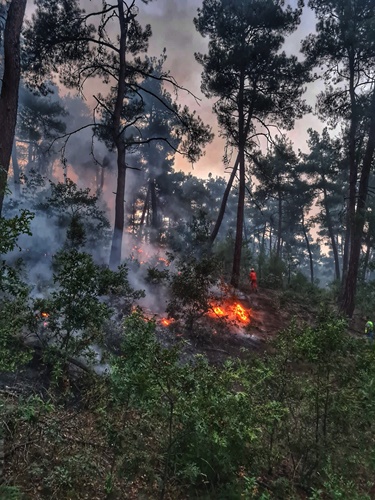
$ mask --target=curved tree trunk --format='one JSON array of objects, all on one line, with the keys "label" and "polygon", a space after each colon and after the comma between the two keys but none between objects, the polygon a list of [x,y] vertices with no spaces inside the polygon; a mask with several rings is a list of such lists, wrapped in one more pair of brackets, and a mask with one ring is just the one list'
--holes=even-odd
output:
[{"label": "curved tree trunk", "polygon": [[20,62],[20,36],[26,5],[26,0],[12,0],[8,10],[4,33],[4,69],[1,88],[0,99],[0,203],[0,216],[1,216],[7,181],[17,119],[18,103],[18,94],[21,71]]}]

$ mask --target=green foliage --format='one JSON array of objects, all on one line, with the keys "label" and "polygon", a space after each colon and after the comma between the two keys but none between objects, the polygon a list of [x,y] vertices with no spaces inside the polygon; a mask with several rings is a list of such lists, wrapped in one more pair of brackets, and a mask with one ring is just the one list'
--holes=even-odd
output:
[{"label": "green foliage", "polygon": [[103,211],[98,206],[98,196],[94,195],[90,195],[90,189],[79,189],[75,183],[67,177],[64,182],[54,183],[50,181],[51,193],[45,204],[45,208],[51,208],[58,214],[59,220],[59,225],[67,228],[67,247],[78,248],[85,245],[90,248],[99,242],[108,244],[110,236],[110,224]]},{"label": "green foliage", "polygon": [[286,264],[279,258],[274,254],[272,254],[267,261],[263,262],[262,275],[260,278],[260,284],[266,288],[277,289],[281,289],[283,286],[283,278],[286,273]]},{"label": "green foliage", "polygon": [[17,240],[20,234],[26,234],[31,235],[30,228],[30,223],[34,216],[30,211],[26,210],[22,210],[19,215],[17,215],[10,219],[6,219],[0,216],[0,255],[5,254],[14,249],[17,245]]},{"label": "green foliage", "polygon": [[375,309],[375,281],[371,281],[367,282],[363,282],[359,283],[357,290],[356,298],[356,302],[358,310],[364,316],[368,316],[373,317]]},{"label": "green foliage", "polygon": [[19,404],[17,408],[17,416],[19,420],[33,424],[40,420],[40,418],[50,413],[54,410],[54,406],[52,402],[43,400],[40,396],[33,395],[28,397],[20,399]]},{"label": "green foliage", "polygon": [[280,303],[282,306],[295,304],[304,305],[302,304],[308,305],[309,308],[318,306],[324,300],[329,300],[329,294],[314,284],[304,275],[300,272],[297,272],[292,275],[288,285],[282,292],[280,296]]},{"label": "green foliage", "polygon": [[148,282],[154,284],[160,284],[168,280],[169,276],[169,270],[160,270],[155,267],[150,267],[147,269],[146,282]]},{"label": "green foliage", "polygon": [[0,497],[4,500],[22,500],[24,497],[19,488],[15,486],[0,485]]},{"label": "green foliage", "polygon": [[83,357],[88,361],[95,359],[94,345],[103,346],[103,326],[113,312],[111,305],[126,308],[133,299],[140,296],[143,292],[135,292],[129,285],[126,266],[122,266],[116,271],[95,264],[91,255],[74,250],[62,251],[55,256],[53,264],[55,270],[53,278],[56,287],[47,298],[34,300],[34,310],[47,313],[48,317],[44,325],[40,325],[39,315],[33,323],[34,331],[46,349],[44,356],[50,361],[54,361],[57,365],[62,364],[70,357]]},{"label": "green foliage", "polygon": [[[93,478],[100,476],[100,491],[115,498],[121,497],[129,484],[138,485],[138,496],[166,498],[203,498],[267,500],[273,498],[341,498],[368,499],[374,486],[375,356],[375,350],[367,343],[348,335],[346,322],[323,309],[313,325],[299,325],[295,321],[280,334],[264,356],[249,357],[246,361],[230,360],[220,365],[211,364],[202,356],[186,358],[183,344],[166,348],[158,339],[155,322],[146,320],[138,310],[125,319],[120,356],[112,356],[109,376],[91,388],[91,400],[98,426],[90,430],[98,439],[89,447],[70,435],[74,428],[71,411],[65,417],[61,409],[40,398],[23,399],[18,408],[3,415],[13,437],[19,430],[22,440],[27,429],[43,431],[51,447],[46,457],[31,453],[33,460],[27,471],[27,485],[38,479],[45,495],[60,498],[79,495],[81,483],[92,484]],[[68,432],[60,430],[59,418],[67,420]],[[67,444],[70,440],[75,445],[67,452]],[[81,416],[88,418],[85,409]]]},{"label": "green foliage", "polygon": [[[224,481],[231,476],[239,465],[251,459],[247,447],[257,439],[258,432],[252,425],[253,412],[249,400],[244,393],[233,390],[233,385],[238,379],[240,371],[229,361],[222,370],[209,365],[205,358],[197,356],[190,364],[180,364],[178,349],[164,349],[157,341],[154,334],[154,324],[144,320],[140,314],[133,314],[125,322],[122,350],[124,356],[112,360],[111,380],[113,389],[114,407],[109,407],[106,416],[107,429],[111,444],[117,448],[119,463],[123,464],[121,470],[124,474],[144,473],[154,477],[162,490],[172,475],[191,485]],[[134,410],[139,416],[134,423],[139,432],[128,422],[127,426],[116,427],[114,416],[118,408],[126,408],[128,417],[123,415],[121,420],[126,422]],[[148,443],[154,443],[151,450]]]},{"label": "green foliage", "polygon": [[200,259],[193,257],[187,257],[178,261],[176,266],[177,272],[171,276],[170,287],[170,298],[166,309],[169,314],[177,320],[184,320],[186,325],[187,330],[191,330],[194,323],[210,309],[210,289],[218,282],[219,274],[219,262],[212,256],[205,256]]},{"label": "green foliage", "polygon": [[21,334],[30,316],[30,311],[27,304],[29,289],[27,285],[22,280],[20,276],[22,267],[20,262],[12,267],[7,264],[4,254],[17,248],[17,239],[20,234],[31,234],[29,228],[33,215],[28,211],[24,211],[10,219],[0,218],[0,256],[5,258],[0,263],[0,371],[13,371],[18,366],[23,364],[30,359],[30,352],[23,345]]}]

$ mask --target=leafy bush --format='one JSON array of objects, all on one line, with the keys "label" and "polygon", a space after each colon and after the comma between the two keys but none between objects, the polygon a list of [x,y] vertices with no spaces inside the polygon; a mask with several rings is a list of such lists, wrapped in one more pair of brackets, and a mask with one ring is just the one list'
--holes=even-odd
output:
[{"label": "leafy bush", "polygon": [[23,211],[11,219],[0,218],[0,269],[0,371],[14,371],[16,367],[25,363],[30,359],[30,353],[24,346],[21,338],[21,334],[25,325],[28,321],[30,317],[30,310],[27,303],[29,291],[28,285],[22,281],[21,276],[22,267],[21,262],[17,262],[17,265],[11,267],[6,260],[6,254],[17,247],[17,240],[20,234],[30,234],[30,223],[34,215],[28,211]]},{"label": "leafy bush", "polygon": [[176,265],[177,271],[174,275],[170,274],[170,299],[167,305],[167,313],[177,320],[184,320],[187,331],[191,332],[196,321],[202,316],[209,311],[212,298],[210,291],[213,286],[218,283],[219,275],[219,268],[218,261],[213,257],[206,256],[200,259],[192,257],[179,260]]},{"label": "leafy bush", "polygon": [[[90,363],[96,358],[95,346],[102,346],[104,341],[103,334],[103,326],[113,313],[111,305],[127,310],[132,301],[143,294],[132,289],[128,282],[126,266],[120,266],[117,272],[95,264],[91,255],[74,250],[64,251],[56,255],[53,263],[55,271],[53,277],[56,289],[51,292],[48,298],[34,300],[34,310],[38,312],[33,325],[34,332],[44,348],[44,357],[58,366],[62,364],[69,358],[83,357]],[[40,313],[48,314],[46,320],[41,324]]]}]

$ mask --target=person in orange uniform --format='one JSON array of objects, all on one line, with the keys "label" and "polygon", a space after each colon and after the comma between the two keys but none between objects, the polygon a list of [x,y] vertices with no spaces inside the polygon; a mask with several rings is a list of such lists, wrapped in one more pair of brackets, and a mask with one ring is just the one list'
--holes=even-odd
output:
[{"label": "person in orange uniform", "polygon": [[254,268],[251,268],[249,275],[249,277],[251,284],[251,291],[255,291],[256,292],[258,291],[257,280],[257,276]]}]

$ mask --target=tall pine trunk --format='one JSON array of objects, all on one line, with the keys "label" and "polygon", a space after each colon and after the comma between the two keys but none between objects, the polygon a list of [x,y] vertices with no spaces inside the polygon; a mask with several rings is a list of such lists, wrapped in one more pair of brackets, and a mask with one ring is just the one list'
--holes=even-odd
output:
[{"label": "tall pine trunk", "polygon": [[4,33],[4,50],[3,63],[4,69],[1,88],[0,99],[0,216],[1,216],[3,205],[14,138],[17,118],[19,85],[21,73],[20,58],[20,36],[26,5],[26,0],[12,0],[8,10]]},{"label": "tall pine trunk", "polygon": [[346,221],[346,225],[345,240],[342,271],[342,298],[345,292],[346,282],[346,277],[348,270],[352,244],[353,233],[355,229],[356,193],[357,187],[358,169],[356,155],[356,139],[358,124],[358,117],[355,88],[355,64],[353,51],[349,51],[349,90],[350,100],[351,118],[349,132],[349,146],[348,151],[349,173],[349,178]]},{"label": "tall pine trunk", "polygon": [[339,258],[337,244],[333,227],[332,219],[327,200],[327,194],[326,189],[324,186],[323,191],[324,203],[326,219],[327,226],[330,239],[334,258],[335,270],[335,279],[340,280],[340,271]]},{"label": "tall pine trunk", "polygon": [[342,312],[348,317],[352,317],[355,306],[355,298],[357,285],[361,247],[362,243],[364,226],[366,218],[366,203],[369,179],[374,154],[375,146],[375,91],[373,91],[371,102],[371,107],[370,111],[371,115],[368,139],[364,156],[361,174],[358,191],[358,200],[354,219],[352,225],[352,241],[350,253],[348,270],[344,284],[344,289],[341,304],[340,304]]},{"label": "tall pine trunk", "polygon": [[115,218],[113,234],[109,262],[110,267],[114,268],[121,263],[122,244],[124,227],[125,211],[124,207],[125,197],[126,164],[125,159],[125,142],[121,134],[121,115],[126,89],[126,49],[128,25],[129,20],[125,17],[123,0],[117,0],[120,29],[119,65],[119,74],[117,88],[117,93],[112,122],[112,136],[117,152],[117,185],[115,201]]},{"label": "tall pine trunk", "polygon": [[244,95],[245,75],[244,70],[241,70],[240,81],[240,85],[238,97],[239,125],[238,129],[239,137],[239,149],[238,153],[239,157],[239,188],[237,213],[236,234],[231,281],[231,285],[237,288],[239,284],[240,276],[243,235],[244,213],[245,189],[245,146],[246,138],[245,134],[244,109]]},{"label": "tall pine trunk", "polygon": [[21,194],[21,185],[20,174],[20,170],[17,153],[16,141],[14,139],[13,145],[11,157],[12,157],[13,178],[14,184],[14,191],[16,195],[17,198],[20,198]]}]

